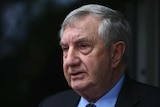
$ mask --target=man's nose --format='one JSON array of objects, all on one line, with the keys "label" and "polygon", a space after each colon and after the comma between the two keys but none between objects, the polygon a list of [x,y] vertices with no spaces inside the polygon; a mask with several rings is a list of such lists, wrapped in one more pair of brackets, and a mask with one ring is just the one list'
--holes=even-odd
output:
[{"label": "man's nose", "polygon": [[66,58],[64,58],[64,63],[68,66],[76,66],[80,64],[80,60],[78,51],[72,48],[71,47],[68,51]]}]

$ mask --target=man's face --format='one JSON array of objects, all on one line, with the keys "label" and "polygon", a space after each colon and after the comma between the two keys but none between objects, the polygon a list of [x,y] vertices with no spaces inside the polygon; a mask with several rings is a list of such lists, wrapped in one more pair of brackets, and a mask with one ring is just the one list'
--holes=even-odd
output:
[{"label": "man's face", "polygon": [[64,74],[67,81],[70,87],[79,92],[93,90],[100,90],[105,87],[103,86],[107,86],[110,84],[112,72],[111,71],[112,67],[111,66],[111,55],[109,49],[107,49],[104,43],[100,38],[98,34],[98,29],[100,22],[101,21],[98,21],[94,18],[90,16],[87,16],[76,22],[75,22],[73,26],[67,26],[64,31],[64,33],[62,37],[60,42],[63,52],[63,64]]}]

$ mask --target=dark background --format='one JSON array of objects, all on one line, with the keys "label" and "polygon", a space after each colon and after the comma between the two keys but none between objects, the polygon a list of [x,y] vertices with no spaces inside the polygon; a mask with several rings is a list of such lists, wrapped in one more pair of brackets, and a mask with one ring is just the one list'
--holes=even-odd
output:
[{"label": "dark background", "polygon": [[[137,75],[137,39],[137,11],[138,3],[143,3],[143,0],[139,1],[133,0],[67,0],[5,0],[1,0],[0,3],[0,107],[8,107],[12,106],[21,107],[37,107],[41,100],[47,96],[69,88],[65,80],[63,75],[62,64],[62,55],[59,43],[58,33],[62,22],[66,15],[72,10],[84,4],[92,3],[96,3],[100,4],[105,5],[114,9],[118,10],[124,14],[129,21],[131,25],[133,33],[130,58],[132,62],[129,62],[129,73],[132,77],[136,79]],[[142,74],[145,73],[142,69]],[[158,62],[159,65],[160,58]],[[159,44],[155,46],[159,46]],[[159,78],[158,83],[159,85]],[[153,85],[152,83],[149,84]]]}]

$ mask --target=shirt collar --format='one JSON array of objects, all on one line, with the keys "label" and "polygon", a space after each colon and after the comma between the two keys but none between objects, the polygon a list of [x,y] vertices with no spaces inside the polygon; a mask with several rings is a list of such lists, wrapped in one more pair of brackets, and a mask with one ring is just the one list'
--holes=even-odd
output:
[{"label": "shirt collar", "polygon": [[[97,107],[114,107],[116,103],[118,96],[119,93],[121,89],[124,79],[124,75],[122,75],[120,79],[114,87],[108,92],[98,100],[95,104]],[[81,97],[80,101],[78,105],[78,107],[84,107],[89,103],[88,100],[84,99],[86,98]]]}]

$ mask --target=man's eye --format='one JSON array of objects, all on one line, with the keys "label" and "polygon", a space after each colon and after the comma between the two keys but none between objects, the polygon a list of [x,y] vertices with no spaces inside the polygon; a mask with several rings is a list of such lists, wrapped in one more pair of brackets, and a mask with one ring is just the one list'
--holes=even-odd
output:
[{"label": "man's eye", "polygon": [[69,47],[62,47],[62,51],[68,51]]},{"label": "man's eye", "polygon": [[87,44],[82,44],[81,43],[80,48],[86,48],[90,46]]},{"label": "man's eye", "polygon": [[91,52],[92,48],[92,46],[86,43],[82,43],[84,44],[80,44],[79,47],[79,51],[84,54],[89,54]]}]

